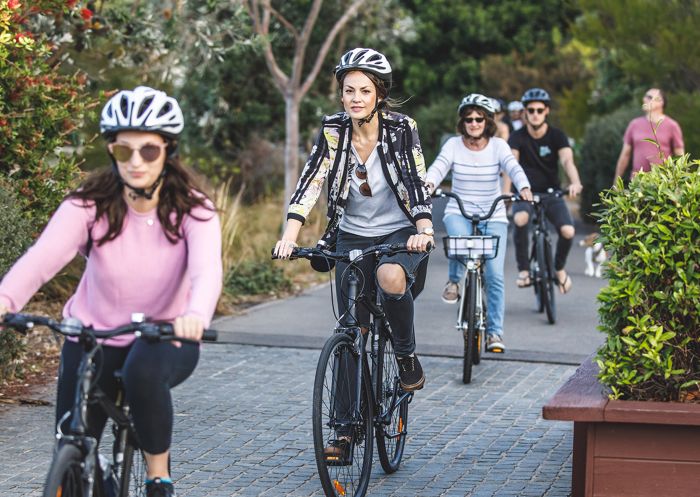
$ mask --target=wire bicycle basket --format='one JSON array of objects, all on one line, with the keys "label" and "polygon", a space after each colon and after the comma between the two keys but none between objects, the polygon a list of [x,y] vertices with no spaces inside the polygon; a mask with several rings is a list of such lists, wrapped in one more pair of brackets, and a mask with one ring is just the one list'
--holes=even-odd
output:
[{"label": "wire bicycle basket", "polygon": [[479,259],[493,259],[497,256],[500,237],[495,235],[473,236],[449,236],[443,237],[443,244],[446,257],[452,259],[462,258]]}]

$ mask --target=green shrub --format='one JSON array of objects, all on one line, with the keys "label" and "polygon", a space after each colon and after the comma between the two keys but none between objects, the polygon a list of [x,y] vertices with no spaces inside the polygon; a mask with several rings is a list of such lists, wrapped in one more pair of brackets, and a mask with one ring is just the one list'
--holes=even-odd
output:
[{"label": "green shrub", "polygon": [[271,261],[247,261],[234,268],[227,276],[225,283],[225,290],[232,295],[251,295],[275,292],[282,290],[289,290],[291,287],[291,282],[286,277],[281,267],[274,266]]},{"label": "green shrub", "polygon": [[[0,280],[15,261],[31,243],[32,239],[31,235],[32,231],[31,225],[23,215],[13,194],[0,184],[0,211],[2,215],[0,219]],[[25,350],[25,344],[15,332],[0,332],[0,383],[5,379],[14,376],[18,373],[18,362]]]},{"label": "green shrub", "polygon": [[609,190],[602,198],[604,209],[601,215],[603,242],[612,255],[607,267],[608,285],[599,293],[601,330],[608,336],[598,355],[601,381],[612,389],[613,398],[662,401],[683,400],[686,394],[696,392],[700,382],[700,222],[700,161],[689,161],[687,157],[671,159],[647,173],[638,175],[630,183],[628,189],[623,189],[620,180],[617,189]]},{"label": "green shrub", "polygon": [[581,157],[578,166],[583,188],[581,195],[581,212],[584,219],[591,219],[591,215],[600,210],[596,205],[600,200],[600,194],[612,185],[617,161],[622,147],[624,133],[630,121],[641,114],[639,105],[634,106],[630,105],[619,109],[607,115],[593,117],[586,126],[581,151]]},{"label": "green shrub", "polygon": [[700,92],[688,92],[682,93],[666,94],[667,106],[666,113],[680,124],[683,134],[685,145],[685,151],[693,157],[697,157],[700,153],[700,121],[698,117],[700,114]]}]

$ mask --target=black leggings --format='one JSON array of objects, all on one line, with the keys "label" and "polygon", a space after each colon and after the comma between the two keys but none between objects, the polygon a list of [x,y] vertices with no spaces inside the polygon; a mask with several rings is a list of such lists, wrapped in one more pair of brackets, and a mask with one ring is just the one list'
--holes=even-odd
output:
[{"label": "black leggings", "polygon": [[[159,454],[169,450],[171,443],[173,420],[173,411],[170,389],[186,380],[195,369],[199,356],[199,345],[184,344],[179,348],[170,343],[149,343],[138,339],[129,347],[117,347],[103,346],[95,357],[98,387],[111,399],[116,399],[118,387],[114,372],[121,369],[124,386],[135,428],[141,443],[142,449],[151,454]],[[56,414],[56,424],[72,407],[75,400],[78,370],[83,354],[83,347],[77,343],[66,340],[62,349],[57,393]],[[96,404],[88,408],[89,434],[99,440],[107,419],[106,413]],[[69,430],[70,418],[61,425],[64,432]]]},{"label": "black leggings", "polygon": [[[568,255],[571,249],[573,242],[573,238],[566,238],[561,235],[560,230],[562,226],[569,225],[574,226],[573,220],[564,199],[560,197],[544,197],[542,200],[544,208],[545,217],[555,226],[558,235],[555,253],[555,270],[558,271],[564,269]],[[517,212],[526,211],[529,215],[529,221],[525,226],[519,227],[515,224],[513,236],[516,248],[515,252],[518,271],[526,271],[529,269],[528,250],[528,231],[534,215],[534,208],[531,204],[523,202],[516,202],[513,206],[513,217]]]}]

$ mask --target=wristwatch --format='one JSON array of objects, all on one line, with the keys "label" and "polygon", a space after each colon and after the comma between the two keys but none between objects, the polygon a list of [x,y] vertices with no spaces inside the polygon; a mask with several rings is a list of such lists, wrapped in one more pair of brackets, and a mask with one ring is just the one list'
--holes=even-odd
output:
[{"label": "wristwatch", "polygon": [[433,237],[435,233],[433,227],[427,227],[429,228],[424,228],[419,234],[425,235]]}]

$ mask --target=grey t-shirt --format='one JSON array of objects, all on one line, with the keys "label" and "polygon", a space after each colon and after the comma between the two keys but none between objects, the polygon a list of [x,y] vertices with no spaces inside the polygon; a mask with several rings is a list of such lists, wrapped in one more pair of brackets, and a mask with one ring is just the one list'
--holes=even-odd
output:
[{"label": "grey t-shirt", "polygon": [[362,195],[358,187],[365,181],[359,179],[355,173],[356,164],[361,164],[359,156],[353,145],[351,160],[352,169],[349,174],[350,189],[344,214],[341,220],[340,230],[362,236],[370,237],[386,235],[405,227],[413,225],[401,208],[383,173],[377,147],[372,150],[365,164],[367,171],[367,179],[372,193],[371,197]]}]

